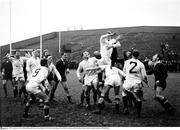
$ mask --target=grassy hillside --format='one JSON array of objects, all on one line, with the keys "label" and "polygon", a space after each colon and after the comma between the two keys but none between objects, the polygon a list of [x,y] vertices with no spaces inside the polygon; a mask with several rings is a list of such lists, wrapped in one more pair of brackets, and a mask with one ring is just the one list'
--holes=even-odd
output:
[{"label": "grassy hillside", "polygon": [[[162,42],[166,42],[169,44],[170,48],[175,50],[178,54],[179,53],[180,47],[180,27],[159,27],[143,26],[141,27],[135,27],[115,28],[105,29],[89,30],[67,31],[65,31],[61,32],[61,48],[62,50],[67,49],[71,50],[70,57],[71,55],[71,59],[76,60],[80,60],[80,55],[83,51],[87,50],[88,51],[92,54],[94,50],[99,50],[99,39],[101,35],[106,33],[107,30],[113,31],[119,34],[124,34],[124,37],[122,41],[122,47],[118,49],[119,55],[119,57],[123,57],[122,56],[123,51],[128,50],[126,49],[136,48],[140,50],[142,55],[141,54],[142,57],[146,56],[150,57],[151,56],[155,53],[160,51],[160,43]],[[57,32],[53,32],[42,36],[44,37],[43,38],[43,49],[49,49],[49,50],[55,58],[56,59],[60,56],[58,52],[59,33]],[[34,38],[33,38],[14,43],[12,45],[13,49],[30,49],[39,48],[39,36]],[[9,45],[6,45],[1,47],[1,58],[7,53],[9,52]]]}]

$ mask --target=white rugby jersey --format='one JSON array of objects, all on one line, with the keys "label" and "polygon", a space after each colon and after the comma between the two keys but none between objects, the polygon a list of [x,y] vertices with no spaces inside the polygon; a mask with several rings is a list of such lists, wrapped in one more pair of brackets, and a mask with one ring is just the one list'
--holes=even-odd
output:
[{"label": "white rugby jersey", "polygon": [[120,42],[115,39],[108,40],[107,37],[107,35],[103,35],[102,37],[101,35],[100,42],[100,50],[101,56],[103,60],[109,60],[104,62],[110,63],[110,60],[109,62],[113,49],[114,48],[108,48],[108,46],[112,46],[113,44],[114,47],[118,47],[121,46]]},{"label": "white rugby jersey", "polygon": [[30,75],[36,67],[40,67],[40,61],[39,57],[36,58],[32,57],[28,59],[26,63],[26,68],[28,75]]},{"label": "white rugby jersey", "polygon": [[42,81],[46,80],[49,73],[48,68],[43,66],[39,67],[36,67],[38,68],[34,69],[30,79],[29,82],[33,82],[39,84],[41,84]]},{"label": "white rugby jersey", "polygon": [[25,73],[23,72],[23,68],[24,64],[23,63],[23,59],[20,58],[20,59],[13,58],[12,60],[13,70],[13,76],[16,76],[20,74],[21,74]]},{"label": "white rugby jersey", "polygon": [[137,80],[141,82],[141,80],[145,78],[146,77],[147,77],[145,68],[143,63],[137,59],[132,58],[126,61],[125,62],[124,66],[123,71],[126,75],[126,80]]},{"label": "white rugby jersey", "polygon": [[58,80],[62,81],[60,80],[62,79],[60,74],[53,63],[51,63],[48,68],[49,68],[49,71],[53,73],[57,76]]},{"label": "white rugby jersey", "polygon": [[93,68],[98,66],[98,60],[94,57],[89,58],[88,60],[84,60],[80,62],[77,70],[77,77],[80,79],[81,78],[80,73],[84,72],[85,76],[85,77],[90,76],[97,76],[98,70],[88,70],[89,68]]}]

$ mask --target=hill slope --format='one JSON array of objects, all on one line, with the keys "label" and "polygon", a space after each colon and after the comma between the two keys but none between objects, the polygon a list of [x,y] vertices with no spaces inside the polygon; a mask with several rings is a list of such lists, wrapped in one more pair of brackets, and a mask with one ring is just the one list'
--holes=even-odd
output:
[{"label": "hill slope", "polygon": [[[100,36],[108,31],[108,30],[113,31],[119,34],[124,34],[124,38],[122,42],[122,47],[118,49],[119,55],[119,57],[123,57],[122,56],[123,51],[128,50],[126,49],[136,48],[140,50],[142,55],[141,54],[142,57],[146,56],[150,57],[151,56],[156,52],[160,52],[160,44],[161,42],[165,42],[169,44],[170,48],[175,50],[178,54],[179,53],[180,47],[180,27],[159,27],[143,26],[139,26],[141,27],[137,27],[115,28],[105,29],[89,30],[67,31],[65,31],[61,32],[61,49],[64,50],[70,50],[71,52],[71,59],[76,60],[80,60],[80,56],[82,52],[86,50],[88,51],[92,54],[94,50],[99,50],[99,40]],[[59,40],[59,33],[57,32],[53,32],[42,36],[44,37],[43,38],[43,49],[49,49],[49,50],[55,58],[55,59],[59,57],[58,48],[60,47],[58,46]],[[34,49],[39,48],[39,36],[34,38],[33,38],[14,43],[12,45],[13,49]],[[9,45],[6,45],[1,47],[1,59],[5,54],[9,52]]]}]

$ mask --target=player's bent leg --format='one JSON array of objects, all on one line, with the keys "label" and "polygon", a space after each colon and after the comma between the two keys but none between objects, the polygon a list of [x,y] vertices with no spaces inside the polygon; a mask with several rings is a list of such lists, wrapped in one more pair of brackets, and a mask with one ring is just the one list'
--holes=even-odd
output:
[{"label": "player's bent leg", "polygon": [[68,82],[65,81],[61,82],[61,84],[63,87],[67,95],[68,102],[72,104],[73,104],[72,99],[69,93],[68,86],[67,88],[67,83]]},{"label": "player's bent leg", "polygon": [[30,94],[29,100],[28,98],[25,104],[24,112],[23,117],[26,118],[30,116],[30,114],[28,113],[31,106],[35,101],[34,102],[35,98],[33,94]]},{"label": "player's bent leg", "polygon": [[109,94],[111,87],[107,87],[109,88],[106,90],[105,96],[104,94],[105,99],[108,103],[112,103],[111,99],[109,98]]},{"label": "player's bent leg", "polygon": [[102,109],[105,108],[103,106],[105,98],[104,100],[104,98],[110,87],[111,89],[111,86],[109,85],[105,85],[102,90],[101,95],[101,96],[98,100],[98,110],[93,111],[94,114],[100,114]]},{"label": "player's bent leg", "polygon": [[118,115],[119,113],[119,109],[120,99],[119,94],[120,86],[116,86],[114,87],[115,101],[115,111]]},{"label": "player's bent leg", "polygon": [[7,80],[4,79],[2,80],[3,88],[5,96],[6,98],[8,96],[7,91],[7,85],[6,87]]},{"label": "player's bent leg", "polygon": [[15,99],[18,93],[18,82],[14,77],[13,82],[13,91],[14,97]]},{"label": "player's bent leg", "polygon": [[97,103],[97,95],[96,88],[96,84],[93,84],[92,87],[93,95],[94,105],[98,104]]},{"label": "player's bent leg", "polygon": [[50,101],[55,101],[54,98],[55,92],[57,88],[58,84],[59,83],[55,81],[51,81],[52,88],[50,92]]},{"label": "player's bent leg", "polygon": [[86,85],[85,94],[86,101],[87,105],[86,108],[90,109],[90,96],[91,86],[90,85]]},{"label": "player's bent leg", "polygon": [[161,94],[163,90],[163,88],[161,87],[156,87],[156,93],[155,98],[161,105],[165,110],[166,111],[168,112],[174,109],[173,108],[172,106],[167,99],[168,98],[166,98],[163,96]]},{"label": "player's bent leg", "polygon": [[138,117],[142,116],[141,115],[142,103],[142,92],[139,86],[135,91],[136,92],[132,92],[132,95],[133,93],[135,100],[136,98],[136,108]]},{"label": "player's bent leg", "polygon": [[122,99],[124,108],[122,109],[124,109],[123,112],[125,115],[129,114],[128,105],[128,95],[126,90],[124,89],[123,88],[122,95]]},{"label": "player's bent leg", "polygon": [[80,104],[79,102],[78,106],[82,106],[84,102],[85,94],[85,90],[83,89],[80,96]]},{"label": "player's bent leg", "polygon": [[53,120],[53,118],[49,116],[49,98],[44,92],[40,92],[34,95],[36,96],[44,101],[44,108],[43,106],[44,112],[44,120],[47,121]]}]

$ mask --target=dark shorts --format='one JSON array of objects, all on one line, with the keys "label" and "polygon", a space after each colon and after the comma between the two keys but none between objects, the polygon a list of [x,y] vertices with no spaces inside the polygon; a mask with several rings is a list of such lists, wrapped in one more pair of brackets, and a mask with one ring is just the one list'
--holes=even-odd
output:
[{"label": "dark shorts", "polygon": [[[64,75],[62,76],[61,74],[62,82],[66,82],[67,80],[66,76]],[[57,76],[55,76],[54,79],[56,81],[58,81]]]},{"label": "dark shorts", "polygon": [[3,76],[3,80],[12,80],[12,74],[6,74],[4,75]]},{"label": "dark shorts", "polygon": [[154,85],[154,89],[155,91],[157,87],[161,87],[164,91],[166,87],[166,81],[160,81],[159,85],[154,84],[156,85]]},{"label": "dark shorts", "polygon": [[52,72],[51,71],[47,78],[48,80],[49,81],[50,81],[54,80],[54,76]]}]

